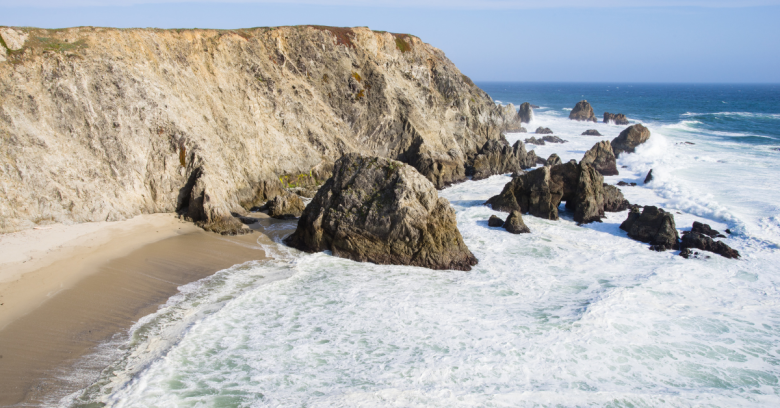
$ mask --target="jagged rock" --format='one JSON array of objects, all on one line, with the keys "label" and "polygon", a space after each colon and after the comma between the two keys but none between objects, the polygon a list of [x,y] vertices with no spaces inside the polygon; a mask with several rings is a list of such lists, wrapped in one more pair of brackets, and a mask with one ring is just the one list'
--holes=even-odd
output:
[{"label": "jagged rock", "polygon": [[620,207],[624,200],[619,190],[610,191],[607,198],[603,185],[603,177],[589,165],[582,166],[573,161],[553,166],[547,166],[517,175],[505,186],[501,193],[489,199],[485,204],[491,206],[494,210],[510,212],[514,210],[552,220],[558,219],[558,206],[565,201],[566,207],[574,211],[576,223],[586,223],[600,219],[607,207],[604,200],[609,199],[609,211]]},{"label": "jagged rock", "polygon": [[652,168],[647,174],[646,178],[645,178],[643,183],[646,184],[652,181],[653,179]]},{"label": "jagged rock", "polygon": [[533,118],[533,110],[532,105],[526,102],[521,104],[518,111],[518,116],[522,124],[523,123],[529,123]]},{"label": "jagged rock", "polygon": [[279,195],[270,200],[267,206],[268,212],[271,217],[279,219],[291,219],[300,217],[305,207],[303,202],[299,196],[294,194],[288,194],[286,195]]},{"label": "jagged rock", "polygon": [[28,34],[8,27],[0,28],[0,35],[4,41],[9,50],[16,51],[22,49],[24,45],[28,38]]},{"label": "jagged rock", "polygon": [[645,206],[640,214],[638,206],[632,206],[627,218],[619,227],[628,232],[628,236],[633,239],[651,244],[651,249],[659,251],[678,248],[678,244],[679,236],[676,229],[673,214],[672,214],[654,206]]},{"label": "jagged rock", "polygon": [[569,142],[556,136],[549,135],[551,136],[545,136],[538,139],[534,137],[529,138],[525,139],[525,143],[529,144],[540,145],[545,145],[545,142],[554,143],[564,143]]},{"label": "jagged rock", "polygon": [[514,234],[527,233],[531,232],[529,228],[525,225],[520,212],[515,210],[511,212],[503,226],[507,231]]},{"label": "jagged rock", "polygon": [[597,122],[597,119],[594,114],[593,110],[591,106],[586,100],[582,100],[576,104],[570,113],[569,119],[573,120],[582,121],[588,121]]},{"label": "jagged rock", "polygon": [[683,235],[680,245],[681,250],[681,255],[687,258],[691,252],[690,249],[699,249],[718,254],[726,258],[733,259],[739,258],[740,256],[739,252],[733,249],[721,241],[714,241],[713,239],[706,235],[694,232],[689,232]]},{"label": "jagged rock", "polygon": [[683,235],[690,233],[696,233],[708,236],[712,238],[726,238],[726,236],[722,234],[718,231],[711,228],[708,224],[705,224],[695,221],[694,220],[691,231],[684,231]]},{"label": "jagged rock", "polygon": [[650,130],[640,124],[636,124],[625,129],[611,142],[613,151],[616,157],[619,157],[619,153],[633,153],[636,147],[649,139],[651,135]]},{"label": "jagged rock", "polygon": [[638,185],[634,182],[628,183],[622,180],[617,183],[618,186],[635,186]]},{"label": "jagged rock", "polygon": [[560,158],[557,154],[554,153],[549,156],[545,163],[545,166],[556,166],[562,164],[562,160]]},{"label": "jagged rock", "polygon": [[504,224],[506,222],[499,217],[495,215],[491,215],[488,221],[488,226],[493,227],[502,227]]},{"label": "jagged rock", "polygon": [[612,123],[618,125],[628,125],[629,122],[625,115],[621,113],[617,114],[612,114],[605,111],[603,121],[605,123]]},{"label": "jagged rock", "polygon": [[602,136],[597,130],[593,129],[589,129],[582,133],[581,135],[590,136]]},{"label": "jagged rock", "polygon": [[618,175],[619,173],[616,166],[616,159],[613,153],[611,145],[608,141],[601,141],[594,145],[590,150],[586,152],[581,162],[585,164],[590,164],[603,175],[608,176]]},{"label": "jagged rock", "polygon": [[284,240],[288,245],[309,252],[329,250],[336,256],[352,259],[357,261],[384,264],[412,265],[436,269],[470,270],[478,261],[467,248],[457,227],[455,212],[447,200],[439,197],[433,184],[413,168],[397,161],[352,153],[344,156],[336,162],[333,177],[324,184],[302,214],[295,232]]},{"label": "jagged rock", "polygon": [[631,205],[628,200],[625,199],[621,191],[617,187],[603,183],[603,201],[604,211],[609,212],[620,212],[629,209]]},{"label": "jagged rock", "polygon": [[537,134],[553,134],[553,132],[551,129],[544,127],[538,127],[535,132]]},{"label": "jagged rock", "polygon": [[469,167],[467,173],[472,175],[472,180],[480,180],[496,174],[501,174],[517,172],[525,168],[535,167],[537,157],[534,151],[527,152],[525,146],[522,141],[517,141],[511,148],[504,137],[498,140],[491,140],[485,143],[477,156],[473,159],[473,165]]}]

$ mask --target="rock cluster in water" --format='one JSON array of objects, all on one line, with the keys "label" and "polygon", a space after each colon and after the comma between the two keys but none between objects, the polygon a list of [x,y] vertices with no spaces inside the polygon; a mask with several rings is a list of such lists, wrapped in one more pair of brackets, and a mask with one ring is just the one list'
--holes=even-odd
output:
[{"label": "rock cluster in water", "polygon": [[364,156],[353,153],[344,156],[336,162],[333,177],[324,184],[303,212],[295,232],[284,240],[288,245],[309,252],[331,250],[333,255],[358,261],[382,264],[413,265],[434,269],[470,270],[478,261],[466,246],[457,227],[454,210],[446,199],[440,198],[433,184],[412,167],[390,159]]},{"label": "rock cluster in water", "polygon": [[651,249],[659,251],[679,248],[679,236],[676,228],[673,214],[672,214],[654,206],[646,206],[640,211],[639,206],[632,206],[627,218],[620,226],[621,229],[627,232],[630,238],[643,242],[650,243]]},{"label": "rock cluster in water", "polygon": [[711,228],[709,225],[697,222],[694,222],[690,231],[684,231],[680,244],[681,256],[688,258],[694,255],[693,249],[697,249],[715,253],[726,258],[735,259],[740,257],[740,253],[721,241],[715,241],[714,238],[725,238],[725,236],[718,231]]},{"label": "rock cluster in water", "polygon": [[612,123],[618,125],[628,125],[629,122],[625,115],[621,113],[616,114],[612,114],[608,112],[604,112],[603,123]]},{"label": "rock cluster in water", "polygon": [[538,145],[544,145],[547,143],[565,143],[568,141],[555,136],[550,135],[538,138],[533,137],[525,139],[525,143],[529,144]]},{"label": "rock cluster in water", "polygon": [[473,164],[467,169],[467,174],[471,174],[473,180],[480,180],[488,177],[492,175],[518,172],[524,169],[534,167],[541,159],[536,155],[534,151],[528,152],[522,141],[518,141],[511,147],[503,136],[499,139],[486,142],[472,161]]}]

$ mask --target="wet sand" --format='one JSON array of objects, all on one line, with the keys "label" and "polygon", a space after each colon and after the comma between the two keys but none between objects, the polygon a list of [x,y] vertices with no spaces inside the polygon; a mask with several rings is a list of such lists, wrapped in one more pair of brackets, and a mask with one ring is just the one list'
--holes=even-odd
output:
[{"label": "wet sand", "polygon": [[[56,275],[57,270],[68,269],[79,277],[70,287],[60,291],[24,315],[14,319],[0,330],[0,406],[49,406],[65,396],[84,388],[96,380],[101,371],[110,363],[111,349],[116,349],[127,337],[127,331],[139,319],[153,312],[171,296],[177,293],[179,286],[205,277],[236,264],[266,258],[259,243],[272,243],[271,238],[259,232],[235,237],[225,237],[195,229],[190,224],[183,227],[174,225],[176,235],[140,247],[127,254],[107,259],[99,245],[90,253],[77,253],[30,273],[50,277]],[[251,226],[258,230],[278,221],[262,217],[260,222]],[[121,234],[102,245],[108,248],[122,240]],[[109,352],[96,353],[100,347],[107,348]],[[92,358],[95,354],[104,355],[103,359]],[[88,262],[95,257],[99,262]],[[278,234],[290,231],[274,231]]]}]

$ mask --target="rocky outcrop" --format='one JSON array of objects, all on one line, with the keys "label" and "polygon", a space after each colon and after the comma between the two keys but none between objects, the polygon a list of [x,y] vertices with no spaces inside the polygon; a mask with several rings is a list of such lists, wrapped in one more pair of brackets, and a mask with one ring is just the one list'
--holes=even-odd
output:
[{"label": "rocky outcrop", "polygon": [[286,195],[279,195],[270,200],[267,205],[268,213],[271,217],[279,219],[291,219],[300,217],[305,207],[303,202],[299,196],[294,194],[288,194]]},{"label": "rocky outcrop", "polygon": [[520,105],[518,112],[518,116],[521,123],[530,123],[533,118],[533,110],[532,105],[527,102]]},{"label": "rocky outcrop", "polygon": [[603,184],[603,203],[605,212],[620,212],[629,209],[631,205],[627,199],[625,199],[621,191],[615,186]]},{"label": "rocky outcrop", "polygon": [[[610,190],[609,197],[605,194],[603,177],[589,164],[581,165],[572,160],[568,163],[544,167],[520,174],[507,183],[500,194],[490,198],[485,204],[491,206],[494,210],[510,212],[515,210],[551,220],[558,220],[558,208],[562,201],[575,213],[574,220],[579,223],[586,223],[600,220],[606,210],[613,210],[623,204],[623,197],[618,189]],[[605,203],[609,199],[608,208]]]},{"label": "rocky outcrop", "polygon": [[686,258],[690,257],[693,253],[692,249],[697,249],[715,253],[729,259],[735,259],[740,258],[739,252],[720,241],[715,241],[710,237],[706,235],[694,232],[689,232],[684,234],[680,243],[681,254],[680,255]]},{"label": "rocky outcrop", "polygon": [[546,161],[544,166],[556,166],[562,164],[562,161],[558,155],[554,153],[552,153]]},{"label": "rocky outcrop", "polygon": [[17,30],[9,27],[0,28],[0,39],[2,39],[5,46],[0,48],[6,48],[10,51],[16,51],[21,50],[28,39],[28,34],[21,30]]},{"label": "rocky outcrop", "polygon": [[310,253],[329,249],[336,256],[363,262],[419,266],[434,269],[470,270],[477,261],[465,244],[457,227],[455,213],[447,200],[439,197],[434,185],[412,167],[393,160],[350,153],[335,162],[334,176],[324,184],[302,214],[295,232],[284,240],[288,245]]},{"label": "rocky outcrop", "polygon": [[581,135],[588,136],[602,136],[597,130],[593,129],[589,129],[582,133]]},{"label": "rocky outcrop", "polygon": [[553,132],[551,129],[544,127],[538,127],[535,132],[537,134],[553,134]]},{"label": "rocky outcrop", "polygon": [[505,221],[503,220],[499,217],[495,215],[491,215],[489,218],[488,222],[488,226],[493,227],[501,227],[503,226]]},{"label": "rocky outcrop", "polygon": [[573,120],[582,121],[586,121],[597,122],[597,119],[590,104],[585,100],[581,100],[583,101],[578,102],[572,110],[569,115],[569,119]]},{"label": "rocky outcrop", "polygon": [[636,147],[649,139],[651,135],[650,130],[640,124],[636,124],[627,128],[620,133],[619,136],[612,140],[612,148],[615,155],[617,158],[622,153],[633,153]]},{"label": "rocky outcrop", "polygon": [[689,233],[696,233],[708,236],[712,238],[726,238],[726,236],[722,234],[718,231],[711,228],[708,224],[704,224],[696,221],[694,221],[692,225],[692,230],[683,232],[683,236]]},{"label": "rocky outcrop", "polygon": [[647,174],[645,179],[644,180],[643,184],[646,184],[652,181],[653,179],[653,173],[652,168]]},{"label": "rocky outcrop", "polygon": [[525,225],[520,212],[515,210],[511,212],[503,226],[507,231],[514,234],[529,233],[531,232],[529,228]]},{"label": "rocky outcrop", "polygon": [[590,150],[586,152],[581,162],[582,163],[591,165],[603,175],[608,176],[618,175],[619,173],[616,166],[616,159],[613,153],[611,145],[608,141],[601,141],[594,145]]},{"label": "rocky outcrop", "polygon": [[651,249],[659,251],[671,249],[677,249],[679,246],[679,236],[675,226],[674,215],[654,206],[645,206],[640,214],[639,206],[633,206],[630,211],[627,218],[620,226],[621,229],[627,232],[630,238],[643,242],[650,243]]},{"label": "rocky outcrop", "polygon": [[606,123],[612,123],[616,125],[628,125],[629,122],[625,115],[621,113],[617,114],[613,114],[606,112],[604,113],[603,122]]},{"label": "rocky outcrop", "polygon": [[518,140],[512,147],[503,136],[500,140],[489,140],[480,150],[478,155],[473,160],[473,165],[467,169],[467,174],[472,175],[472,180],[480,180],[498,174],[514,173],[524,169],[534,167],[539,159],[536,155],[534,151],[527,152],[524,143]]},{"label": "rocky outcrop", "polygon": [[540,137],[539,139],[533,137],[525,139],[525,143],[529,144],[538,145],[545,145],[546,142],[553,143],[565,143],[569,141],[564,140],[556,136],[549,135],[549,136]]},{"label": "rocky outcrop", "polygon": [[395,159],[412,165],[438,188],[464,180],[467,163],[488,140],[497,140],[505,129],[520,125],[514,106],[499,107],[449,60],[443,52],[413,36],[352,28],[300,26],[238,30],[184,30],[81,28],[52,30],[13,28],[23,43],[19,51],[7,51],[6,62],[0,62],[0,186],[0,232],[10,232],[50,222],[116,221],[144,213],[179,212],[203,225],[239,224],[227,220],[282,193],[279,177],[306,175],[319,163],[332,163],[345,153],[357,152]]}]

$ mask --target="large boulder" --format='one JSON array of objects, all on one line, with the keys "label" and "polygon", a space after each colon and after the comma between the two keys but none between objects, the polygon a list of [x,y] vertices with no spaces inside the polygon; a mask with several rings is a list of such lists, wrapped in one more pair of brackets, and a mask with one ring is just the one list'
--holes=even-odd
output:
[{"label": "large boulder", "polygon": [[612,114],[605,111],[603,121],[605,123],[612,123],[618,125],[628,125],[629,122],[625,115],[621,113],[617,114]]},{"label": "large boulder", "polygon": [[517,175],[505,186],[501,193],[489,199],[485,204],[491,206],[494,210],[510,212],[515,210],[542,218],[553,220],[558,219],[558,207],[563,201],[567,207],[575,212],[574,220],[580,224],[600,220],[606,210],[612,211],[624,205],[624,199],[618,189],[609,192],[609,206],[606,205],[607,199],[602,177],[590,164],[581,165],[573,161],[553,166],[547,166]]},{"label": "large boulder", "polygon": [[478,155],[474,158],[473,163],[467,170],[467,174],[471,174],[473,180],[481,180],[496,174],[514,173],[526,168],[534,167],[539,159],[534,151],[528,152],[525,147],[522,141],[518,141],[511,147],[504,137],[498,140],[491,140],[485,143],[480,150]]},{"label": "large boulder", "polygon": [[521,123],[529,123],[533,118],[533,110],[532,105],[527,102],[521,104],[518,111],[518,116]]},{"label": "large boulder", "polygon": [[709,236],[694,232],[689,232],[685,234],[684,233],[680,245],[681,255],[687,258],[691,252],[690,249],[697,249],[715,253],[730,259],[735,259],[740,257],[739,252],[733,249],[721,241],[715,241]]},{"label": "large boulder", "polygon": [[581,163],[591,165],[603,175],[608,176],[619,175],[616,164],[616,158],[613,152],[611,144],[607,141],[601,141],[594,145],[584,156]]},{"label": "large boulder", "polygon": [[630,211],[627,218],[619,227],[627,232],[630,238],[643,242],[650,243],[651,249],[659,251],[678,248],[679,236],[675,226],[674,215],[654,206],[645,206],[640,214],[639,206],[633,206]]},{"label": "large boulder", "polygon": [[612,149],[616,157],[618,157],[620,153],[633,153],[636,147],[649,139],[651,135],[650,130],[640,124],[636,124],[627,128],[620,133],[619,136],[612,140],[611,145],[612,145]]},{"label": "large boulder", "polygon": [[435,186],[412,167],[397,161],[378,157],[368,157],[353,153],[344,156],[335,163],[333,177],[324,184],[303,212],[295,232],[284,240],[288,245],[309,252],[329,250],[336,256],[363,262],[419,266],[434,269],[470,270],[478,261],[466,246],[457,227],[455,213],[447,200],[438,196]]},{"label": "large boulder", "polygon": [[278,195],[268,202],[267,207],[269,215],[274,218],[281,219],[291,219],[300,217],[305,208],[303,201],[297,194],[287,194],[285,195]]},{"label": "large boulder", "polygon": [[493,227],[502,227],[504,224],[506,222],[499,217],[495,215],[491,215],[488,220],[488,226]]},{"label": "large boulder", "polygon": [[514,234],[529,233],[531,232],[529,228],[525,225],[520,212],[515,210],[511,212],[503,226],[507,231]]},{"label": "large boulder", "polygon": [[570,113],[569,118],[572,120],[597,122],[597,119],[590,104],[586,100],[582,100],[576,104]]}]

